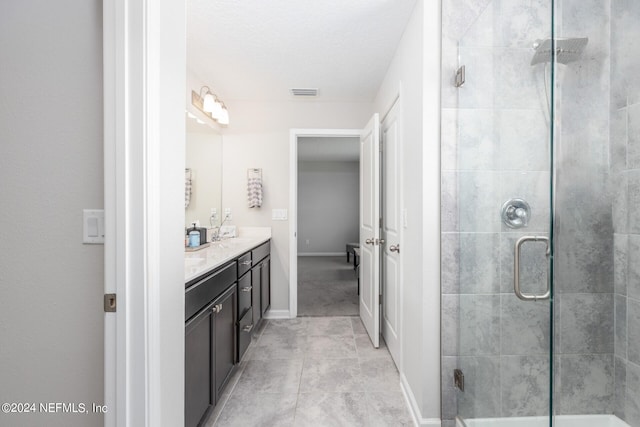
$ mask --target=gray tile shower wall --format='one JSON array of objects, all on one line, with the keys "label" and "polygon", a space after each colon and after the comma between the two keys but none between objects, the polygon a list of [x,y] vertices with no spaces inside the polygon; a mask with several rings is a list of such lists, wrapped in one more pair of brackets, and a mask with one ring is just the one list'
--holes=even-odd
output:
[{"label": "gray tile shower wall", "polygon": [[[443,0],[442,111],[442,419],[450,424],[457,414],[466,418],[547,415],[549,409],[550,335],[549,304],[521,302],[513,295],[513,246],[521,235],[548,233],[550,204],[549,130],[542,65],[530,66],[533,41],[550,37],[551,13],[549,0]],[[640,86],[636,77],[640,60],[628,52],[634,40],[640,39],[640,3],[630,0],[562,0],[556,3],[556,37],[590,37],[581,61],[557,67],[555,94],[556,215],[555,220],[556,252],[554,326],[554,407],[557,414],[615,413],[627,420],[640,420],[640,345],[631,350],[631,341],[640,342],[640,302]],[[523,247],[521,273],[522,284],[529,292],[540,291],[548,271],[543,244]],[[531,204],[533,215],[530,225],[522,232],[504,227],[499,216],[501,204],[511,197],[524,198]],[[452,386],[454,366],[465,371],[465,393]],[[460,65],[466,65],[466,84],[457,90],[451,78]],[[526,390],[528,405],[522,405],[521,391]]]},{"label": "gray tile shower wall", "polygon": [[[527,304],[513,296],[513,248],[516,240],[526,234],[547,235],[549,220],[549,150],[546,111],[542,109],[538,94],[541,73],[529,66],[532,41],[545,36],[539,27],[544,20],[550,21],[543,1],[492,1],[444,0],[443,5],[443,28],[442,193],[442,350],[443,354],[442,391],[442,419],[452,425],[456,414],[469,418],[482,417],[539,415],[548,407],[549,392],[545,390],[549,373],[548,349],[550,321],[548,304]],[[521,279],[528,292],[540,291],[546,278],[547,268],[544,244],[533,244],[523,248]],[[503,201],[519,196],[529,202],[534,213],[526,233],[506,228],[499,218]],[[467,68],[467,81],[462,89],[454,89],[450,77],[460,64]],[[459,392],[453,387],[452,372],[457,367],[465,373],[465,392]],[[520,394],[539,390],[524,406]],[[520,21],[532,33],[528,35],[513,25]]]},{"label": "gray tile shower wall", "polygon": [[614,245],[614,305],[615,309],[614,324],[614,413],[632,426],[640,426],[640,141],[640,84],[636,76],[640,69],[640,57],[628,54],[631,47],[640,36],[640,3],[632,0],[611,0],[611,82],[610,105],[610,170],[612,177]]}]

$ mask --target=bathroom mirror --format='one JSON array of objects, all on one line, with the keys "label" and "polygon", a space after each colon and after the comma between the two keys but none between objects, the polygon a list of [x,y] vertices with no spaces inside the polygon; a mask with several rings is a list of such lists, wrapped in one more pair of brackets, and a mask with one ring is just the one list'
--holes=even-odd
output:
[{"label": "bathroom mirror", "polygon": [[194,222],[199,221],[201,227],[212,227],[211,216],[212,209],[216,209],[217,215],[214,224],[219,224],[221,209],[222,179],[222,137],[217,131],[207,124],[200,124],[194,119],[186,117],[186,141],[185,174],[185,186],[187,176],[190,171],[191,181],[191,192],[188,205],[185,209],[185,226],[189,227]]}]

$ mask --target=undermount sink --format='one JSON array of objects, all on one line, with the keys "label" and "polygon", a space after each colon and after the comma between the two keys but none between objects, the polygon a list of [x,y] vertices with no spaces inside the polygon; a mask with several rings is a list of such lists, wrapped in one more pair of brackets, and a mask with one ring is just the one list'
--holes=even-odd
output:
[{"label": "undermount sink", "polygon": [[232,238],[219,240],[212,242],[211,247],[216,248],[225,249],[236,245],[245,244],[251,241],[253,239],[244,237],[246,238]]}]

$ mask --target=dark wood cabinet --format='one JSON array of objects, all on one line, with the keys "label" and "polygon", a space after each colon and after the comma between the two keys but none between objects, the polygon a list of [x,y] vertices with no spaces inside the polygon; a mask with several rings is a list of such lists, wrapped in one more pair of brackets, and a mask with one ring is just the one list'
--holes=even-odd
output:
[{"label": "dark wood cabinet", "polygon": [[252,310],[247,310],[244,316],[239,320],[238,325],[238,353],[237,360],[239,363],[247,350],[251,342],[253,327],[253,314]]},{"label": "dark wood cabinet", "polygon": [[[200,425],[206,418],[219,399],[225,386],[233,371],[235,362],[237,306],[237,286],[234,281],[223,293],[207,304],[186,322],[185,327],[185,427],[194,427]],[[215,287],[221,279],[227,280],[228,276],[225,267],[200,282],[201,286]],[[201,291],[191,295],[201,295]]]},{"label": "dark wood cabinet", "polygon": [[252,281],[253,293],[252,297],[253,319],[255,326],[259,325],[270,305],[270,290],[271,286],[270,279],[270,240],[252,250]]},{"label": "dark wood cabinet", "polygon": [[253,321],[255,326],[258,326],[262,317],[261,304],[261,293],[262,269],[262,265],[258,264],[253,267],[251,271],[252,281],[252,305]]},{"label": "dark wood cabinet", "polygon": [[213,317],[212,304],[188,322],[185,327],[185,427],[197,426],[215,404],[215,396],[211,387],[213,351],[211,344]]},{"label": "dark wood cabinet", "polygon": [[212,341],[214,349],[213,354],[214,354],[215,394],[216,402],[219,400],[223,389],[232,373],[235,363],[237,304],[237,293],[236,286],[232,286],[228,291],[215,301],[218,301],[214,306],[215,313],[213,318],[214,326],[213,330],[214,334]]},{"label": "dark wood cabinet", "polygon": [[270,242],[268,241],[214,270],[186,283],[185,301],[185,427],[196,427],[205,423],[222,394],[237,364],[242,358],[250,344],[253,332],[264,316],[270,305]]},{"label": "dark wood cabinet", "polygon": [[246,312],[251,310],[252,304],[252,274],[246,274],[238,280],[238,314],[239,318],[242,318]]},{"label": "dark wood cabinet", "polygon": [[270,306],[271,286],[270,275],[270,255],[261,262],[261,304],[262,318]]}]

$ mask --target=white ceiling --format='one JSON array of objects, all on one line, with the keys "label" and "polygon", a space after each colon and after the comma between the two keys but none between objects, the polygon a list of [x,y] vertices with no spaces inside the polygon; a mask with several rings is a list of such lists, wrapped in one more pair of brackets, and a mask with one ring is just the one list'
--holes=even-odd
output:
[{"label": "white ceiling", "polygon": [[298,161],[359,161],[359,137],[300,137],[298,140]]},{"label": "white ceiling", "polygon": [[416,0],[187,0],[187,64],[194,75],[208,84],[223,100],[291,100],[290,88],[319,88],[318,100],[369,102],[373,100],[386,72],[415,4]]}]

